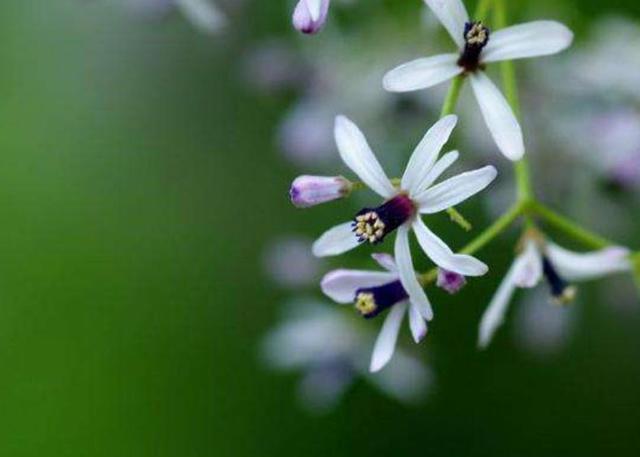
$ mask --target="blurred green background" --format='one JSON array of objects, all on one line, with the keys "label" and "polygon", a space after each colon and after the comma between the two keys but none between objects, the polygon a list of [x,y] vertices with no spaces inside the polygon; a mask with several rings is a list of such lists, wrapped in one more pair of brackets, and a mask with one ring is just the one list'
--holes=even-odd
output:
[{"label": "blurred green background", "polygon": [[[247,88],[234,65],[252,42],[275,33],[290,37],[289,2],[249,2],[243,15],[236,15],[230,32],[215,39],[198,34],[177,14],[157,23],[135,20],[109,1],[68,1],[3,0],[0,5],[0,258],[0,456],[303,456],[408,455],[449,456],[636,456],[640,454],[640,315],[636,311],[622,316],[607,312],[607,299],[584,302],[576,336],[561,354],[544,362],[521,352],[503,335],[487,353],[475,352],[476,324],[500,273],[442,306],[427,343],[437,351],[438,390],[426,404],[408,408],[383,397],[364,383],[351,390],[337,410],[321,418],[308,415],[295,402],[296,377],[269,373],[258,361],[259,338],[276,323],[286,295],[264,280],[260,258],[265,244],[277,234],[301,232],[313,236],[336,219],[330,208],[304,214],[291,208],[285,195],[291,178],[301,171],[282,161],[272,136],[288,100],[259,97]],[[595,16],[611,13],[639,14],[636,1],[562,1],[563,19],[578,31]],[[362,1],[358,8],[398,9],[395,1]],[[496,261],[508,262],[510,240],[494,249]]]}]

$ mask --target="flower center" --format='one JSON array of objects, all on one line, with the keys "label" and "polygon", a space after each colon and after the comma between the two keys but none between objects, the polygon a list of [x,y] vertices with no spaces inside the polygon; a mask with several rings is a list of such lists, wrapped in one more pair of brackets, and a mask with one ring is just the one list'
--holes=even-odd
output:
[{"label": "flower center", "polygon": [[372,318],[378,315],[385,310],[402,301],[408,299],[408,295],[399,280],[377,287],[357,289],[355,297],[355,306],[364,318]]},{"label": "flower center", "polygon": [[490,35],[490,30],[480,21],[476,21],[472,22],[467,22],[465,25],[464,35],[465,45],[457,64],[469,72],[475,72],[480,66],[480,55],[482,50],[488,43]]},{"label": "flower center", "polygon": [[548,284],[554,300],[557,304],[563,305],[571,303],[575,298],[577,291],[575,287],[567,283],[559,274],[553,265],[547,257],[543,255],[543,272]]},{"label": "flower center", "polygon": [[376,244],[382,242],[385,236],[410,219],[415,213],[415,206],[411,199],[405,194],[400,194],[385,202],[383,205],[376,208],[365,208],[357,213],[352,224],[355,235],[361,243],[367,241],[372,244]]}]

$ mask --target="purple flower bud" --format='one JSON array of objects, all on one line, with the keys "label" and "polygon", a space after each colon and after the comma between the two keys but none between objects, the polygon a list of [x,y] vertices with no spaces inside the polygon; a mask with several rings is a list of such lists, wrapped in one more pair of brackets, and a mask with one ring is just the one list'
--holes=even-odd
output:
[{"label": "purple flower bud", "polygon": [[290,197],[292,202],[296,207],[303,208],[309,207],[345,197],[351,192],[352,184],[349,180],[341,176],[331,177],[302,175],[295,179],[292,184],[290,191]]},{"label": "purple flower bud", "polygon": [[326,22],[330,0],[299,0],[294,11],[292,20],[293,22],[293,26],[299,31],[306,34],[314,34],[320,31]]},{"label": "purple flower bud", "polygon": [[466,280],[464,276],[454,272],[453,272],[440,268],[439,267],[437,281],[436,285],[451,294],[457,293],[466,284]]}]

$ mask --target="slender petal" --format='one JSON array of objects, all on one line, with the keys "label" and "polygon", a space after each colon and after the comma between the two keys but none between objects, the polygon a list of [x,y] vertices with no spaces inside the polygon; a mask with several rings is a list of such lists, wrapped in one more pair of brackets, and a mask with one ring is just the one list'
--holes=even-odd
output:
[{"label": "slender petal", "polygon": [[395,260],[392,255],[384,253],[373,253],[371,256],[381,267],[388,271],[396,273],[397,271],[397,266]]},{"label": "slender petal", "polygon": [[548,243],[546,251],[551,261],[557,269],[559,274],[568,280],[587,280],[594,279],[615,273],[628,271],[632,268],[629,259],[630,252],[626,248],[615,246],[592,252],[586,253],[580,253],[567,250],[553,243]]},{"label": "slender petal", "polygon": [[375,192],[384,198],[389,198],[394,195],[396,191],[371,150],[364,135],[356,125],[344,116],[337,116],[335,123],[335,139],[342,159],[349,168],[366,184]]},{"label": "slender petal", "polygon": [[427,333],[427,325],[424,319],[417,308],[413,305],[409,305],[409,321],[411,332],[415,342],[418,343],[423,340]]},{"label": "slender petal", "polygon": [[469,17],[466,9],[461,0],[425,0],[425,2],[432,10],[442,24],[447,30],[457,45],[461,48],[464,46],[464,28],[466,23],[469,22]]},{"label": "slender petal", "polygon": [[450,151],[442,156],[434,165],[428,173],[423,176],[420,183],[416,186],[417,188],[415,194],[417,195],[427,189],[459,158],[459,151]]},{"label": "slender petal", "polygon": [[177,0],[176,5],[190,22],[194,26],[204,33],[214,33],[219,31],[226,23],[226,19],[216,6],[208,0]]},{"label": "slender petal", "polygon": [[433,312],[429,301],[423,289],[417,280],[411,257],[408,234],[409,228],[404,224],[398,228],[395,244],[395,256],[398,267],[401,282],[410,299],[412,306],[416,306],[422,316],[427,320],[433,319]]},{"label": "slender petal", "polygon": [[427,132],[414,151],[409,161],[401,181],[401,187],[412,195],[419,187],[423,177],[427,175],[438,158],[440,151],[449,138],[457,122],[457,116],[453,115],[449,115],[444,117],[434,124]]},{"label": "slender petal", "polygon": [[398,335],[403,318],[407,308],[407,303],[402,303],[392,307],[384,322],[381,330],[374,346],[370,367],[370,372],[376,372],[382,369],[389,361],[392,357],[395,350]]},{"label": "slender petal", "polygon": [[511,108],[504,97],[483,71],[478,71],[470,77],[472,87],[478,102],[485,121],[498,147],[507,158],[514,161],[521,159],[525,152],[522,132],[519,124]]},{"label": "slender petal", "polygon": [[497,176],[497,170],[492,166],[487,166],[482,168],[455,176],[422,192],[413,199],[418,203],[420,213],[429,214],[435,213],[444,210],[460,203],[486,188]]},{"label": "slender petal", "polygon": [[510,301],[516,288],[514,280],[514,274],[516,266],[514,262],[492,299],[488,307],[485,311],[482,317],[479,328],[479,336],[478,345],[480,349],[486,348],[491,341],[496,331],[502,324]]},{"label": "slender petal", "polygon": [[[302,0],[305,2],[312,20],[316,21],[320,17],[323,4],[323,0]],[[324,3],[329,3],[325,1]]]},{"label": "slender petal", "polygon": [[315,241],[312,247],[313,254],[318,257],[322,257],[338,255],[348,251],[358,246],[359,242],[352,230],[352,222],[346,222],[330,229],[323,234],[319,239]]},{"label": "slender petal", "polygon": [[425,253],[435,264],[444,269],[450,271],[466,276],[480,276],[486,274],[488,267],[482,262],[472,256],[459,254],[454,254],[448,246],[424,224],[421,218],[418,217],[413,224],[413,228],[419,243]]},{"label": "slender petal", "polygon": [[417,59],[401,65],[389,71],[383,78],[383,85],[384,89],[390,92],[407,92],[432,87],[444,82],[462,73],[463,68],[457,65],[457,61],[459,57],[457,54],[444,54],[431,57]]},{"label": "slender petal", "polygon": [[512,26],[492,33],[489,41],[482,53],[481,60],[488,63],[497,61],[518,59],[555,54],[569,47],[573,40],[573,33],[564,25],[555,21],[540,20]]},{"label": "slender petal", "polygon": [[514,268],[513,281],[518,287],[527,288],[531,288],[536,286],[542,278],[543,272],[542,257],[535,241],[529,239],[523,252],[523,253],[519,255],[514,263]]},{"label": "slender petal", "polygon": [[337,303],[347,304],[353,302],[357,290],[363,288],[377,287],[397,280],[398,276],[396,273],[341,269],[328,272],[321,281],[321,288],[322,292]]}]

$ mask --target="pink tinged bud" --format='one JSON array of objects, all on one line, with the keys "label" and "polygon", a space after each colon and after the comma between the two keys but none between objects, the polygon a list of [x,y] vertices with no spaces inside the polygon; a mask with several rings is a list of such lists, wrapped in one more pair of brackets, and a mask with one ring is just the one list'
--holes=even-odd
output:
[{"label": "pink tinged bud", "polygon": [[440,268],[439,267],[437,281],[436,285],[451,294],[454,294],[461,290],[466,284],[466,280],[464,276],[454,272],[453,272]]},{"label": "pink tinged bud", "polygon": [[290,191],[290,197],[292,202],[296,207],[303,208],[309,207],[345,197],[351,192],[352,187],[352,183],[345,178],[340,176],[335,177],[313,176],[306,175],[296,178],[293,182]]},{"label": "pink tinged bud", "polygon": [[323,27],[326,22],[330,0],[300,0],[295,8],[292,19],[294,28],[299,31],[305,34],[314,34],[319,32]]}]

